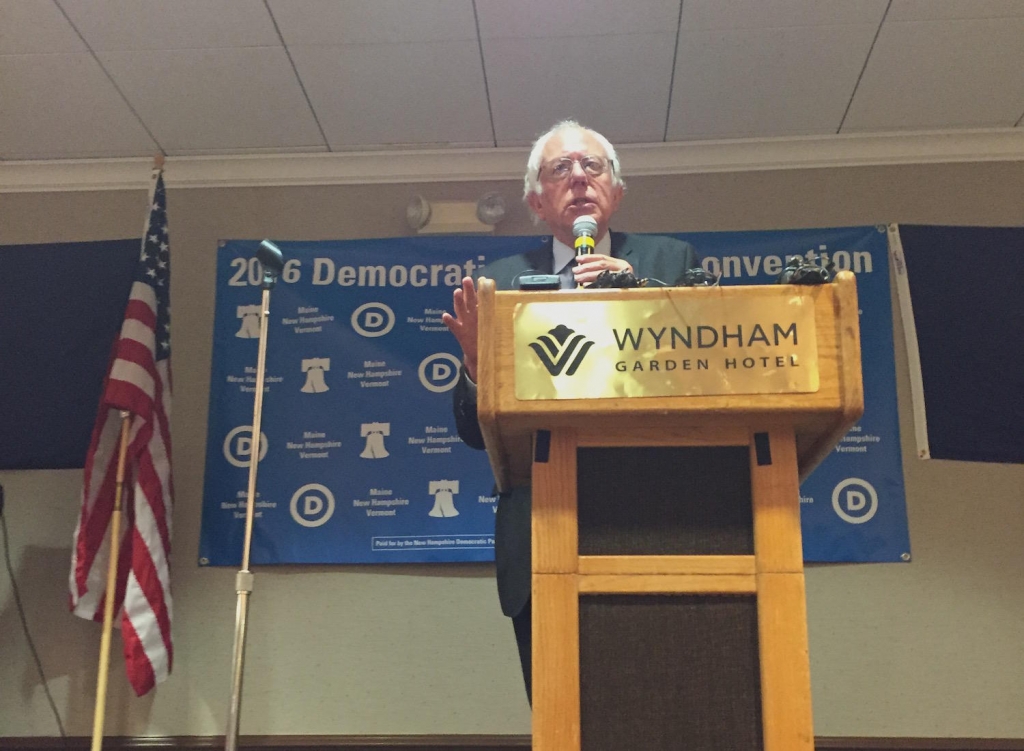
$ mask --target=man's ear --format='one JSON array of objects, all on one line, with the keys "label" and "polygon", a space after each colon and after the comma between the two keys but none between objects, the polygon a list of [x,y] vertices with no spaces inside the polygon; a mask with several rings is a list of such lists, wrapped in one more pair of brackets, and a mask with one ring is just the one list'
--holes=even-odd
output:
[{"label": "man's ear", "polygon": [[540,194],[531,191],[527,196],[527,204],[536,216],[541,219],[544,219],[542,212],[543,206]]},{"label": "man's ear", "polygon": [[624,186],[621,183],[613,188],[612,195],[612,202],[610,215],[615,213],[618,209],[624,194]]}]

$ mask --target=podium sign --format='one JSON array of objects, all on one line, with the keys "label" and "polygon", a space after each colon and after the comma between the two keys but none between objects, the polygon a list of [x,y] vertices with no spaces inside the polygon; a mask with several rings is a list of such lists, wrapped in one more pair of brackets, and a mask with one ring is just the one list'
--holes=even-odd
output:
[{"label": "podium sign", "polygon": [[793,294],[791,289],[770,287],[752,290],[741,299],[724,297],[716,290],[695,290],[687,298],[666,295],[661,299],[586,300],[588,292],[582,291],[557,301],[518,304],[513,315],[515,354],[515,395],[518,400],[750,394],[811,393],[819,389],[814,302],[809,296]]}]

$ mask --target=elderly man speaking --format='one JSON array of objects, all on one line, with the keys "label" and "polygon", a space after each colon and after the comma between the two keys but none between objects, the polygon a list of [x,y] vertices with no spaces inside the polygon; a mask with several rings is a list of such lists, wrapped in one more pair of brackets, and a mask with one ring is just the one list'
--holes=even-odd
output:
[{"label": "elderly man speaking", "polygon": [[[642,236],[609,231],[609,224],[625,193],[614,146],[601,134],[568,119],[557,124],[534,142],[526,168],[524,199],[537,218],[547,224],[552,235],[539,248],[493,262],[478,273],[494,280],[499,290],[515,289],[518,278],[526,274],[558,274],[564,289],[590,284],[604,271],[631,273],[673,285],[681,283],[686,272],[699,264],[691,245],[668,237]],[[504,614],[512,619],[528,696],[531,692],[531,543],[530,488],[516,488],[499,496],[495,525],[495,554],[499,600]],[[454,315],[446,312],[442,318],[463,349],[463,369],[453,394],[458,434],[469,447],[484,449],[476,408],[477,330],[477,299],[474,281],[467,276],[453,294]],[[593,252],[575,257],[573,223],[581,216],[592,216],[597,230],[592,232]]]}]

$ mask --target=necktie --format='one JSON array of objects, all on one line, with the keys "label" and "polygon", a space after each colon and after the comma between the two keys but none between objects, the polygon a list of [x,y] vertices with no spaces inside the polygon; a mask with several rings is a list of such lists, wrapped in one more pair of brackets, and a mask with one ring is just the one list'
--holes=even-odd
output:
[{"label": "necktie", "polygon": [[558,273],[561,289],[574,289],[576,286],[573,269],[576,265],[576,261],[573,257]]}]

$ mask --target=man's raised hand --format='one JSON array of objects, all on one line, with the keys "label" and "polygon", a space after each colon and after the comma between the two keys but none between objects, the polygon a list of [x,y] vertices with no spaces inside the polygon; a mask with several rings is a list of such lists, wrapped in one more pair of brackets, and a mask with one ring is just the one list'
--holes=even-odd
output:
[{"label": "man's raised hand", "polygon": [[478,302],[474,282],[471,277],[464,277],[461,286],[455,289],[453,293],[453,305],[454,315],[446,311],[442,315],[442,321],[455,337],[461,346],[463,353],[463,361],[467,374],[471,380],[476,381],[477,354]]}]

